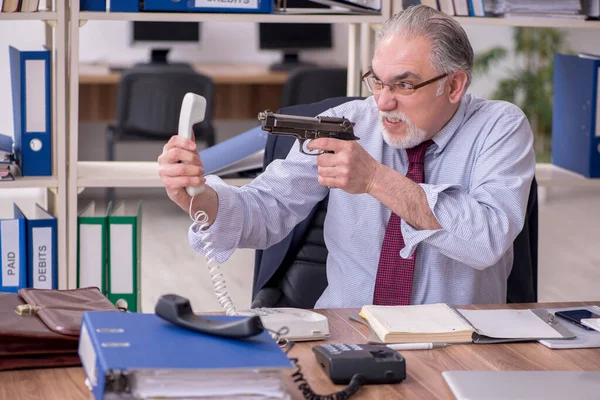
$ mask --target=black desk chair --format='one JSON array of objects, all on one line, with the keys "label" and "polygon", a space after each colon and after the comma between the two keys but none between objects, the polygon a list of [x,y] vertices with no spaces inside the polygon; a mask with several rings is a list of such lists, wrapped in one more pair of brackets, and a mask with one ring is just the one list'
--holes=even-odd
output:
[{"label": "black desk chair", "polygon": [[187,92],[194,92],[206,98],[207,106],[204,122],[194,125],[195,140],[205,142],[207,147],[215,145],[215,134],[212,122],[215,89],[212,79],[196,72],[189,66],[170,66],[140,65],[125,71],[121,76],[118,87],[116,106],[116,124],[108,126],[106,134],[107,158],[110,162],[115,160],[115,145],[122,140],[157,140],[166,142],[172,135],[177,134],[182,99]]},{"label": "black desk chair", "polygon": [[[149,140],[167,142],[170,137],[178,132],[179,116],[183,97],[188,91],[204,96],[208,102],[204,121],[193,126],[196,141],[202,141],[209,147],[215,144],[215,131],[212,123],[215,89],[212,79],[195,71],[187,64],[169,65],[138,64],[134,67],[123,72],[118,85],[116,105],[116,124],[107,126],[106,139],[107,161],[114,161],[116,144],[120,141],[145,141]],[[107,201],[114,201],[114,189],[110,187],[107,191]]]},{"label": "black desk chair", "polygon": [[[325,266],[328,253],[323,239],[323,225],[327,210],[328,196],[316,205],[307,218],[298,224],[290,234],[280,242],[265,250],[256,250],[252,307],[282,307],[313,308],[317,300],[327,286],[327,280]],[[513,267],[507,283],[507,302],[512,303],[537,302],[537,269],[538,219],[537,185],[535,177],[531,186],[524,228],[514,242],[514,258]],[[274,159],[284,159],[294,143],[294,137],[269,135],[265,151],[264,168]],[[339,97],[312,104],[293,106],[278,111],[287,114],[309,116],[314,116],[332,107],[355,98]]]},{"label": "black desk chair", "polygon": [[313,103],[334,97],[342,96],[346,96],[347,92],[347,68],[323,67],[300,67],[291,71],[285,84],[283,90],[281,108],[296,105]]}]

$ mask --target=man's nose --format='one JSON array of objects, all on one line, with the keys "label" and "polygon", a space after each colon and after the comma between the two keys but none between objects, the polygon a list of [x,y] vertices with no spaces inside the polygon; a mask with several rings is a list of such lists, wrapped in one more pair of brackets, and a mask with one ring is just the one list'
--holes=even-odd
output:
[{"label": "man's nose", "polygon": [[386,85],[380,93],[377,99],[376,98],[378,109],[381,111],[389,111],[394,110],[397,106],[397,101],[395,97],[392,93],[390,89]]}]

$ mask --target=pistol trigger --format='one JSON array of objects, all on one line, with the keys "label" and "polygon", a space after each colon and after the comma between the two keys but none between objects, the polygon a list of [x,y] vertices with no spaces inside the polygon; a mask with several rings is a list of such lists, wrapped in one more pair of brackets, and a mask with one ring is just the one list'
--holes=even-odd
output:
[{"label": "pistol trigger", "polygon": [[302,139],[298,138],[299,142],[300,152],[304,154],[309,154],[304,151],[304,144],[306,141],[306,139]]}]

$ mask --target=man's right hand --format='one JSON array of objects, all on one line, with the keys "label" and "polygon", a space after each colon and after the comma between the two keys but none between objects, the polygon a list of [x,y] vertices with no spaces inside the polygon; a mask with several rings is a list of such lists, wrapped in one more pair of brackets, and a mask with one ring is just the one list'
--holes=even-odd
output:
[{"label": "man's right hand", "polygon": [[185,211],[189,208],[191,197],[186,193],[185,186],[201,186],[205,184],[204,171],[193,136],[191,140],[178,135],[173,135],[164,147],[162,153],[158,158],[159,170],[159,174],[167,192],[168,197]]}]

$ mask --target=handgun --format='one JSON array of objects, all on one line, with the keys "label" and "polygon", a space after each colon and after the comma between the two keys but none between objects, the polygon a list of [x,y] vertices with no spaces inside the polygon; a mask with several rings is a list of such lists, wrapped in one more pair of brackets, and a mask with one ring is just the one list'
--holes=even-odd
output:
[{"label": "handgun", "polygon": [[297,137],[299,141],[300,150],[303,154],[312,155],[317,155],[325,153],[327,151],[307,152],[304,146],[308,141],[319,138],[333,138],[343,140],[360,140],[354,134],[353,126],[356,124],[345,118],[320,116],[314,117],[310,117],[281,114],[276,114],[268,110],[258,113],[258,120],[261,121],[262,129],[272,134],[285,135],[293,135]]}]

